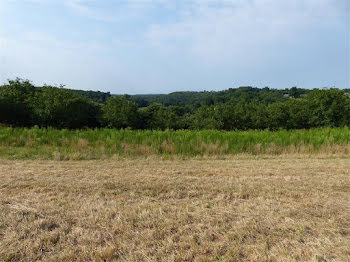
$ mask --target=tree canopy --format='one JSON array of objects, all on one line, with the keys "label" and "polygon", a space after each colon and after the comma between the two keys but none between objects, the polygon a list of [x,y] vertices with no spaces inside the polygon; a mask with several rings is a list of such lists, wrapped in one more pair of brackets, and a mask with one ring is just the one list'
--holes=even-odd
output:
[{"label": "tree canopy", "polygon": [[71,129],[104,127],[120,129],[124,128],[139,129],[175,129],[208,129],[231,130],[266,129],[274,130],[281,129],[303,129],[328,126],[335,127],[350,126],[350,89],[341,90],[336,88],[307,90],[294,87],[282,90],[266,88],[243,87],[216,92],[177,92],[166,95],[147,95],[123,96],[95,91],[72,90],[61,87],[47,86],[36,87],[28,80],[16,79],[0,86],[0,124],[28,127],[33,126],[63,128]]}]

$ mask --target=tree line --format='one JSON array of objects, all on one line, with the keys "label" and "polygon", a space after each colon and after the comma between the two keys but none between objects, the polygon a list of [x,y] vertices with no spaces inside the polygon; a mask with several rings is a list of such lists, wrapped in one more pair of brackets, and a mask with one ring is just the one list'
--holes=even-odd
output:
[{"label": "tree line", "polygon": [[91,91],[73,90],[48,85],[37,87],[27,80],[16,79],[0,86],[0,124],[8,125],[16,127],[29,127],[34,126],[73,129],[106,127],[120,129],[155,129],[159,130],[172,129],[208,129],[231,130],[266,129],[274,130],[281,129],[304,129],[327,126],[334,127],[350,126],[350,90],[341,90],[336,88],[307,90],[294,87],[290,89],[280,90],[265,88],[242,87],[218,92],[178,92],[167,95],[157,95],[119,96],[101,92]]}]

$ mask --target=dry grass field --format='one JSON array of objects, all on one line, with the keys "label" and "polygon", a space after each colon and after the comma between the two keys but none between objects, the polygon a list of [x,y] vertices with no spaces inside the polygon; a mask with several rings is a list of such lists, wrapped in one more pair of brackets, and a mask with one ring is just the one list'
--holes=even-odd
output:
[{"label": "dry grass field", "polygon": [[84,161],[32,161],[0,160],[0,261],[338,261],[343,262],[350,261],[350,158],[314,156],[310,157],[294,156],[257,157],[240,155],[223,159],[200,159],[178,160],[144,159]]}]

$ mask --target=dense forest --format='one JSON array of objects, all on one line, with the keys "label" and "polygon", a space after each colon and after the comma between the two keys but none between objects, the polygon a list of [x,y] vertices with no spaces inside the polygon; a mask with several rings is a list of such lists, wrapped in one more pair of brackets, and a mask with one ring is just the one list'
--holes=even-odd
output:
[{"label": "dense forest", "polygon": [[62,87],[46,86],[35,87],[29,80],[16,79],[0,86],[0,124],[18,127],[28,127],[35,126],[74,129],[103,127],[121,129],[129,128],[134,129],[154,129],[158,130],[173,129],[208,129],[231,130],[266,129],[274,130],[281,129],[304,129],[327,126],[334,127],[350,126],[350,90],[340,90],[335,88],[310,90],[294,87],[282,90],[278,89],[246,87],[233,88],[218,92],[177,92],[166,95],[146,95],[122,96],[96,91],[70,90]]}]

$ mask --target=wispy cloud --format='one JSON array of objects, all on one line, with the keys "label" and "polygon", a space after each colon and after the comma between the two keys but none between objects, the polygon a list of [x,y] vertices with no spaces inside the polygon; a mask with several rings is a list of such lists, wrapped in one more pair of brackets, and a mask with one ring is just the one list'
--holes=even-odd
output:
[{"label": "wispy cloud", "polygon": [[330,28],[338,26],[341,22],[341,15],[344,11],[345,0],[286,0],[282,1],[268,0],[255,0],[251,1],[233,0],[219,0],[215,1],[197,0],[187,1],[187,6],[183,5],[178,8],[182,10],[180,20],[170,23],[161,23],[151,25],[146,33],[146,38],[160,51],[172,51],[190,54],[202,60],[217,61],[221,63],[226,59],[239,59],[241,64],[243,58],[255,57],[267,51],[263,50],[274,51],[273,46],[295,43],[300,40],[296,36],[322,24]]},{"label": "wispy cloud", "polygon": [[88,6],[88,3],[93,1],[79,0],[65,0],[64,3],[67,7],[71,8],[73,11],[82,16],[92,19],[105,22],[114,22],[118,20],[115,17],[102,14],[99,13],[94,9]]},{"label": "wispy cloud", "polygon": [[95,50],[99,49],[103,47],[103,45],[97,42],[88,42],[64,40],[55,37],[55,36],[45,33],[38,31],[31,31],[25,33],[19,38],[17,38],[18,41],[27,43],[28,44],[32,44],[41,47],[51,49],[60,49],[68,51],[85,50]]},{"label": "wispy cloud", "polygon": [[102,0],[98,1],[94,0],[64,0],[64,5],[71,9],[76,13],[86,18],[98,21],[112,23],[127,21],[140,18],[145,16],[151,10],[158,6],[164,7],[165,6],[169,6],[169,2],[166,0],[143,1],[137,0],[128,0],[108,1]]},{"label": "wispy cloud", "polygon": [[205,89],[215,88],[220,89],[230,86],[234,79],[236,84],[288,86],[295,85],[295,81],[316,87],[329,84],[344,87],[349,83],[349,73],[350,67],[346,53],[349,53],[349,0],[0,0],[0,59],[8,61],[0,64],[0,74],[7,73],[11,76],[22,76],[37,80],[43,79],[48,82],[73,83],[77,86],[83,81],[90,88],[100,88],[99,83],[111,89],[115,86],[124,87],[123,92],[129,92],[131,87],[135,92],[161,92],[163,88],[168,87],[164,92],[190,88]]}]

